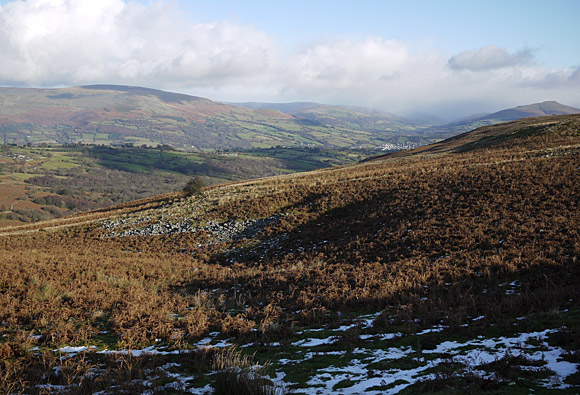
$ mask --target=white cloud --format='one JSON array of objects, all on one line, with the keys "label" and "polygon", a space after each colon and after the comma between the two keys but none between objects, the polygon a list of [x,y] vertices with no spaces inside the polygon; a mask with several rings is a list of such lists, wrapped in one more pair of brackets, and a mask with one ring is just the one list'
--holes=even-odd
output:
[{"label": "white cloud", "polygon": [[571,105],[580,105],[580,99],[577,94],[580,83],[574,79],[573,69],[549,70],[533,64],[523,52],[506,56],[499,56],[508,52],[504,49],[489,51],[469,51],[476,54],[468,64],[466,57],[461,60],[475,70],[478,63],[477,72],[459,72],[449,67],[448,57],[437,51],[418,51],[400,41],[369,37],[358,41],[347,40],[315,44],[292,56],[288,62],[287,84],[283,94],[291,94],[296,97],[313,98],[329,103],[345,103],[373,106],[394,112],[404,112],[418,109],[449,117],[484,111],[495,111],[506,107],[546,100],[559,100]]},{"label": "white cloud", "polygon": [[504,48],[496,47],[498,46],[489,45],[477,50],[464,51],[450,58],[448,64],[451,69],[456,70],[484,71],[488,70],[527,65],[533,63],[533,51],[527,48],[511,54]]},{"label": "white cloud", "polygon": [[355,84],[362,83],[395,73],[409,60],[409,54],[407,48],[396,40],[385,40],[375,37],[371,37],[357,41],[348,40],[329,43],[315,44],[301,52],[292,56],[290,64],[292,71],[301,85],[314,86],[325,86],[329,84],[340,87],[349,87]]},{"label": "white cloud", "polygon": [[423,111],[451,117],[474,112],[498,110],[505,107],[545,100],[556,100],[579,107],[580,74],[577,69],[546,69],[534,63],[533,51],[526,49],[513,53],[494,45],[462,52],[452,57],[436,49],[418,50],[403,41],[378,37],[317,41],[294,50],[279,48],[275,38],[251,26],[232,22],[197,23],[186,20],[178,5],[160,0],[146,4],[120,0],[29,0],[10,2],[0,8],[0,85],[48,87],[100,83],[112,83],[143,86],[182,92],[218,100],[241,101],[287,101],[300,100],[372,106],[393,112]]},{"label": "white cloud", "polygon": [[316,97],[328,103],[347,103],[382,107],[394,111],[401,110],[417,98],[413,96],[430,90],[438,85],[442,73],[447,73],[444,68],[446,59],[437,54],[427,53],[413,53],[408,46],[398,40],[387,40],[377,37],[368,37],[360,40],[342,40],[314,44],[291,55],[287,62],[286,79],[291,82],[287,83],[283,92],[298,97]]},{"label": "white cloud", "polygon": [[95,82],[150,83],[159,86],[187,86],[230,82],[242,78],[259,76],[269,67],[275,48],[269,36],[250,27],[227,23],[186,24],[172,4],[160,1],[147,5],[119,0],[29,0],[11,2],[0,9],[0,83],[7,84],[32,85],[78,84]]}]

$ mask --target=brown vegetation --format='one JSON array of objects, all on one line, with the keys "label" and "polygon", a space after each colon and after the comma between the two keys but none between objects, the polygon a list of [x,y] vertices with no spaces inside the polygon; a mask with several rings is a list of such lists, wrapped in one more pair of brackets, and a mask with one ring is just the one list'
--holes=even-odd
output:
[{"label": "brown vegetation", "polygon": [[[32,357],[28,351],[34,345],[50,348],[99,342],[104,330],[113,335],[113,346],[125,348],[143,347],[160,340],[181,349],[213,329],[235,336],[260,340],[276,338],[292,325],[334,320],[331,311],[385,310],[375,323],[378,332],[394,325],[410,330],[441,323],[454,327],[483,315],[481,326],[535,312],[579,306],[580,207],[579,118],[566,119],[562,127],[507,140],[496,146],[447,155],[418,155],[308,173],[208,188],[203,198],[170,195],[43,224],[7,230],[0,239],[0,373],[6,377]],[[177,220],[190,218],[202,226],[207,222],[271,217],[282,214],[251,239],[218,239],[209,230],[152,236],[109,237],[101,219],[116,216],[134,220],[132,227],[161,218]]]}]

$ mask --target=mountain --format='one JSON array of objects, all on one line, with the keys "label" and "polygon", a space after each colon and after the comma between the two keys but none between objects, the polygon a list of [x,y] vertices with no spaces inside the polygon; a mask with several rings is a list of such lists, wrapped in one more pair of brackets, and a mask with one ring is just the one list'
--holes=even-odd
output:
[{"label": "mountain", "polygon": [[164,143],[180,149],[203,151],[238,148],[262,148],[278,146],[325,146],[349,148],[361,146],[379,147],[387,143],[412,142],[416,144],[428,142],[417,130],[416,125],[386,114],[366,114],[355,110],[328,106],[308,108],[303,105],[295,106],[300,112],[289,114],[277,109],[255,108],[246,108],[215,102],[208,99],[146,88],[111,85],[94,85],[59,89],[40,89],[0,88],[0,140],[6,144],[53,144],[78,143],[115,145],[126,144],[155,146]]},{"label": "mountain", "polygon": [[405,118],[371,108],[352,106],[327,105],[313,102],[277,103],[269,103],[250,102],[246,103],[230,103],[245,108],[250,108],[259,110],[270,109],[279,111],[292,116],[303,123],[308,123],[318,125],[328,125],[332,127],[338,127],[355,128],[360,130],[373,132],[399,130],[413,130],[413,128],[420,129],[433,123],[413,118]]},{"label": "mountain", "polygon": [[[274,103],[249,102],[245,103],[229,103],[236,106],[258,110],[266,110],[277,111],[287,114],[304,123],[314,125],[327,125],[333,127],[342,127],[353,128],[364,131],[375,132],[382,130],[397,130],[406,131],[402,135],[408,134],[411,130],[426,137],[424,143],[431,139],[435,141],[475,129],[479,127],[531,117],[580,113],[580,110],[554,101],[548,101],[540,103],[520,106],[490,114],[482,113],[470,115],[450,123],[433,115],[418,113],[411,113],[405,117],[401,117],[374,109],[350,106],[332,106],[312,102]],[[404,144],[400,144],[399,149],[403,148]]]},{"label": "mountain", "polygon": [[448,136],[472,130],[482,126],[490,125],[526,118],[553,115],[575,114],[580,113],[580,109],[564,105],[554,101],[545,101],[545,102],[519,106],[514,108],[506,109],[490,114],[476,114],[466,117],[454,122],[439,126],[430,129],[430,132],[444,134]]},{"label": "mountain", "polygon": [[63,144],[78,143],[89,144],[150,146],[167,145],[183,150],[204,152],[217,150],[302,146],[346,148],[358,147],[399,149],[423,145],[481,126],[531,116],[572,113],[580,111],[554,102],[548,102],[520,107],[444,125],[435,117],[420,115],[411,119],[368,108],[349,106],[335,106],[309,102],[287,103],[252,103],[226,104],[199,97],[146,88],[112,85],[93,85],[58,89],[0,88],[0,142],[7,144]]},{"label": "mountain", "polygon": [[580,109],[575,108],[561,104],[555,101],[545,101],[545,102],[526,105],[500,111],[481,118],[479,119],[487,119],[492,120],[496,119],[502,122],[515,120],[524,118],[551,115],[575,114],[580,113]]},{"label": "mountain", "polygon": [[552,146],[564,145],[570,140],[578,138],[578,133],[573,131],[580,125],[580,113],[571,115],[560,115],[526,118],[510,122],[506,122],[480,128],[455,136],[434,144],[418,147],[412,150],[400,151],[374,157],[366,160],[378,160],[386,158],[395,158],[464,152],[490,149],[511,148],[515,146],[519,148],[525,147],[531,149],[548,148]]},{"label": "mountain", "polygon": [[325,105],[313,102],[303,102],[281,103],[248,102],[240,103],[231,103],[227,103],[229,104],[241,107],[253,109],[257,110],[270,109],[276,110],[290,115],[294,115],[303,111],[323,106]]},{"label": "mountain", "polygon": [[526,119],[482,128],[436,145],[353,165],[212,186],[197,196],[169,193],[112,207],[0,231],[0,393],[37,393],[47,388],[74,393],[152,393],[181,392],[210,393],[213,388],[258,388],[255,393],[450,393],[578,393],[580,389],[580,263],[580,211],[577,204],[580,181],[580,115],[562,115]]}]

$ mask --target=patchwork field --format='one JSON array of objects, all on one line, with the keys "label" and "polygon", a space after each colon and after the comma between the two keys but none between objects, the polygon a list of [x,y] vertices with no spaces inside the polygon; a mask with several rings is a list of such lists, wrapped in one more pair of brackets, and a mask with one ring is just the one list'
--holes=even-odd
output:
[{"label": "patchwork field", "polygon": [[198,152],[209,152],[226,149],[270,148],[281,145],[297,147],[308,146],[342,148],[367,147],[376,148],[403,138],[406,143],[415,145],[434,141],[424,131],[429,124],[410,120],[374,110],[318,105],[305,114],[289,114],[273,109],[256,110],[212,101],[208,99],[146,88],[114,85],[93,85],[89,86],[54,89],[0,88],[0,94],[3,99],[0,108],[0,139],[5,144],[79,144],[112,145],[130,144],[153,146],[168,144],[183,150]]},{"label": "patchwork field", "polygon": [[149,147],[76,145],[48,147],[44,146],[18,146],[2,145],[0,155],[0,227],[53,218],[130,201],[172,191],[179,191],[192,176],[199,175],[207,185],[310,170],[357,162],[373,151],[324,149],[304,147],[280,147],[208,153],[196,153],[177,151],[168,146]]},{"label": "patchwork field", "polygon": [[353,165],[207,187],[202,194],[188,197],[176,192],[59,219],[3,229],[0,234],[0,393],[11,393],[226,393],[246,387],[249,393],[367,394],[434,392],[439,393],[578,393],[580,386],[580,288],[580,209],[580,116],[537,118],[486,128],[434,146]]}]

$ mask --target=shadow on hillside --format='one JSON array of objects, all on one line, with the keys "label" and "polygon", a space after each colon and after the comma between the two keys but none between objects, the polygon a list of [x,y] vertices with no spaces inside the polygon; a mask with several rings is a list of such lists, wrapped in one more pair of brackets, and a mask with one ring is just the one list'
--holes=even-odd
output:
[{"label": "shadow on hillside", "polygon": [[[377,322],[377,326],[386,328],[390,325],[425,326],[440,324],[458,326],[482,315],[481,324],[524,315],[530,312],[565,308],[579,300],[580,292],[575,285],[580,276],[580,267],[574,263],[574,233],[563,235],[557,224],[540,232],[532,211],[527,217],[528,224],[519,223],[515,229],[510,221],[523,219],[516,216],[500,226],[503,216],[494,206],[485,207],[475,206],[466,199],[445,198],[443,189],[433,195],[413,193],[404,186],[397,190],[394,186],[386,190],[373,191],[360,200],[326,210],[332,195],[325,193],[312,193],[288,209],[288,213],[301,212],[310,220],[293,225],[292,218],[282,217],[279,223],[273,223],[257,236],[261,242],[214,255],[208,261],[218,267],[231,269],[230,275],[199,279],[182,285],[176,292],[193,294],[201,290],[230,302],[240,298],[246,303],[237,303],[242,310],[249,306],[258,311],[271,302],[289,311],[310,311],[321,308],[325,311],[341,311],[367,309],[381,310],[388,306],[388,314]],[[486,199],[485,192],[480,190],[477,200]],[[508,202],[496,201],[503,208]]]}]

